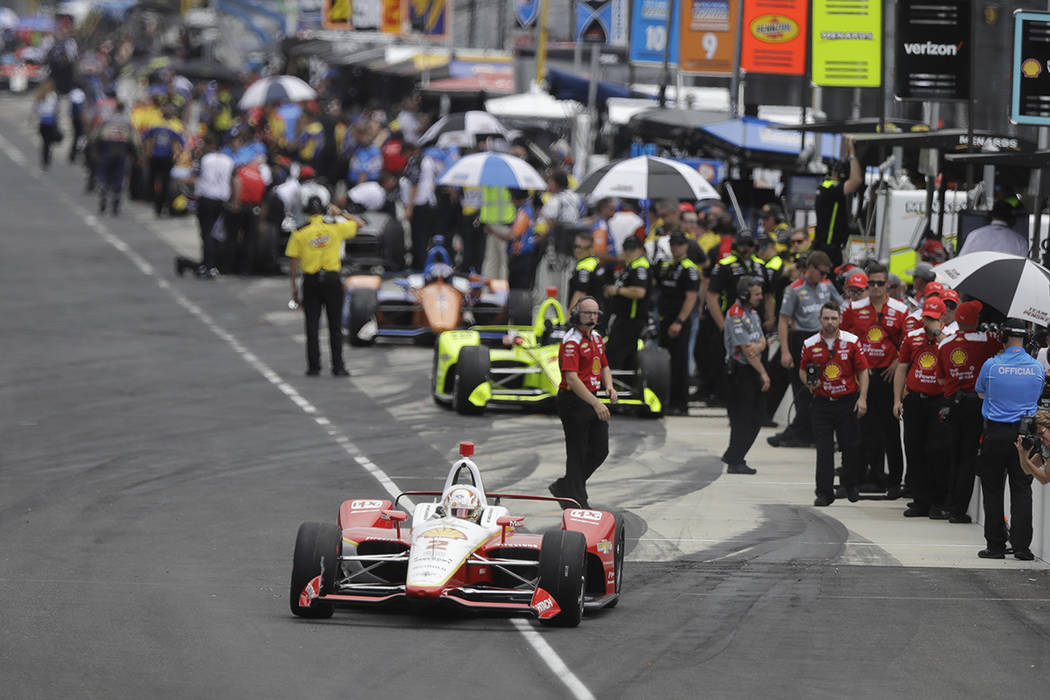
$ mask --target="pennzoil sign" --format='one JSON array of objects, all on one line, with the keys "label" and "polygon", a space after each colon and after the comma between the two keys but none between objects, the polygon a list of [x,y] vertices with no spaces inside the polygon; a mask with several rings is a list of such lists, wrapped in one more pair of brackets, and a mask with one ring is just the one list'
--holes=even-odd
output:
[{"label": "pennzoil sign", "polygon": [[769,43],[782,43],[790,41],[799,35],[799,26],[793,19],[782,15],[768,14],[757,17],[750,23],[749,30],[754,37],[761,41]]}]

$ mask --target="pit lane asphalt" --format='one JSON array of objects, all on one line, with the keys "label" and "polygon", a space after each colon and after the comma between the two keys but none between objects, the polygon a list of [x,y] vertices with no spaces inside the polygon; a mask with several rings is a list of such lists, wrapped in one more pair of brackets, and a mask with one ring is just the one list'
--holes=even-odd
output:
[{"label": "pit lane asphalt", "polygon": [[[287,581],[295,529],[302,520],[333,519],[340,499],[381,495],[381,488],[330,436],[204,325],[85,224],[74,204],[91,210],[95,201],[80,196],[80,173],[60,164],[43,177],[59,197],[0,153],[5,270],[0,309],[4,320],[0,492],[0,686],[9,697],[259,696],[358,696],[364,692],[469,697],[561,697],[566,691],[511,626],[498,619],[349,612],[319,624],[293,619],[287,611]],[[618,609],[587,617],[578,629],[540,632],[596,697],[709,696],[991,696],[1040,691],[1046,681],[1050,586],[1046,571],[843,565],[849,530],[828,512],[768,499],[749,529],[690,548],[683,540],[659,551],[638,539],[652,532],[659,504],[684,521],[693,515],[674,499],[680,492],[711,493],[724,480],[710,451],[686,451],[669,426],[680,422],[618,421],[610,467],[595,486],[603,505],[627,508],[631,538],[624,599]],[[171,272],[171,251],[142,212],[129,210],[103,224],[325,415],[403,488],[436,488],[459,439],[475,439],[490,489],[526,484],[537,490],[556,469],[561,431],[553,418],[510,414],[469,419],[438,409],[427,399],[428,350],[403,346],[350,352],[351,381],[303,378],[299,319],[279,310],[287,297],[284,280],[177,281]],[[0,99],[0,133],[33,164],[36,145],[22,121],[26,102]],[[663,541],[676,534],[661,525]]]}]

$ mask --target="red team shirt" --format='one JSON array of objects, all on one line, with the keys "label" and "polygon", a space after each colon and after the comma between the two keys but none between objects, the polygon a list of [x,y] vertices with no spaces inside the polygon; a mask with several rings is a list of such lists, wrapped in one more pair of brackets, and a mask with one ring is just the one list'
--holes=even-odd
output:
[{"label": "red team shirt", "polygon": [[899,361],[910,365],[907,377],[906,386],[909,391],[930,395],[939,395],[944,392],[937,378],[940,364],[936,337],[929,337],[923,327],[906,334],[900,349]]},{"label": "red team shirt", "polygon": [[858,337],[852,333],[840,330],[830,349],[820,333],[811,336],[804,341],[800,364],[803,369],[812,363],[821,366],[819,385],[813,390],[815,394],[830,398],[840,397],[859,391],[856,377],[858,372],[868,369],[868,362],[862,350]]},{"label": "red team shirt", "polygon": [[877,311],[870,299],[865,298],[850,303],[843,313],[841,329],[857,336],[868,363],[869,369],[884,369],[896,360],[903,335],[905,322],[909,309],[904,303],[889,297],[884,304],[881,311]]},{"label": "red team shirt", "polygon": [[938,346],[938,376],[944,380],[943,391],[946,396],[951,396],[960,391],[974,393],[976,380],[982,366],[986,360],[996,355],[1002,348],[1001,344],[985,332],[969,331],[957,333],[941,341]]},{"label": "red team shirt", "polygon": [[575,372],[583,383],[592,393],[601,390],[601,377],[602,369],[608,365],[601,336],[595,331],[590,331],[590,339],[586,338],[575,326],[567,332],[563,338],[559,350],[559,366],[562,372],[561,389],[570,389],[563,373],[567,371]]}]

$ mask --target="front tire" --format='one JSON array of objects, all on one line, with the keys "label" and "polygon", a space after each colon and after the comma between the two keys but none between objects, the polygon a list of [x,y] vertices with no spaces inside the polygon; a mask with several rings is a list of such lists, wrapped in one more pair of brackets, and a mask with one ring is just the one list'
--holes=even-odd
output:
[{"label": "front tire", "polygon": [[531,290],[521,289],[512,289],[508,291],[507,302],[507,307],[508,325],[513,325],[528,326],[532,324],[533,303]]},{"label": "front tire", "polygon": [[359,347],[372,345],[375,341],[374,337],[366,340],[359,337],[358,334],[364,325],[374,318],[378,305],[378,298],[377,291],[373,289],[360,289],[354,289],[351,295],[347,332],[348,340],[351,346]]},{"label": "front tire", "polygon": [[637,381],[639,398],[642,398],[644,387],[652,390],[660,401],[662,412],[666,412],[669,405],[671,389],[671,361],[669,352],[664,348],[653,346],[646,346],[638,354],[638,374]]},{"label": "front tire", "polygon": [[306,522],[301,525],[298,531],[293,558],[293,566],[291,578],[289,599],[291,612],[296,616],[313,619],[322,619],[331,617],[335,607],[330,603],[315,599],[309,607],[299,606],[299,597],[306,585],[316,576],[321,575],[320,595],[330,594],[334,589],[337,575],[341,567],[342,533],[338,526],[328,523]]},{"label": "front tire", "polygon": [[488,380],[490,365],[488,348],[481,346],[465,346],[460,350],[453,387],[453,402],[455,410],[460,414],[469,415],[481,414],[485,408],[470,403],[469,397],[476,387]]},{"label": "front tire", "polygon": [[614,560],[615,584],[615,593],[619,596],[605,607],[612,608],[617,607],[622,588],[623,564],[625,556],[625,527],[621,514],[614,514],[614,540],[613,544]]},{"label": "front tire", "polygon": [[577,627],[582,619],[584,606],[586,539],[582,532],[559,530],[545,533],[541,545],[539,573],[539,586],[551,595],[561,610],[558,614],[542,622],[565,627]]}]

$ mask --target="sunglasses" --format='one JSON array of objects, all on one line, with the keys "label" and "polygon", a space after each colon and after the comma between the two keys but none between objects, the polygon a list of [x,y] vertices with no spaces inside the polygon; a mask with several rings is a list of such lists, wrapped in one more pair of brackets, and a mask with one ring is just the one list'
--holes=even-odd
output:
[{"label": "sunglasses", "polygon": [[790,242],[793,245],[802,244],[806,242],[806,239],[791,239]]},{"label": "sunglasses", "polygon": [[869,286],[875,286],[879,287],[884,286],[888,283],[884,280],[869,280]]}]

